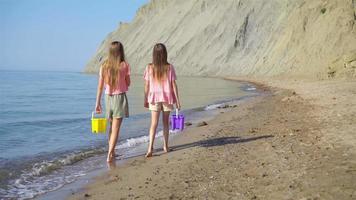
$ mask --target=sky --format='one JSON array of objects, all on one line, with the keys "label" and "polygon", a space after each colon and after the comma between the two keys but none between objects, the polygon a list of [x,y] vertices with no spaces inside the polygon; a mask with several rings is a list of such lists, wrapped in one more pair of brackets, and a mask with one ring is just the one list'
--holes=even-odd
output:
[{"label": "sky", "polygon": [[57,71],[71,71],[78,72],[82,71],[89,59],[95,54],[96,50],[107,34],[116,29],[120,21],[124,22],[128,22],[132,21],[138,8],[147,3],[149,0],[0,0],[0,70],[34,70]]}]

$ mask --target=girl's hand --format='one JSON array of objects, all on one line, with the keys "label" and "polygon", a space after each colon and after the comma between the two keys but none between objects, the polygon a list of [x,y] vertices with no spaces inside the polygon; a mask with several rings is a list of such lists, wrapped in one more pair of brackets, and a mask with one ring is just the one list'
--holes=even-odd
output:
[{"label": "girl's hand", "polygon": [[148,102],[144,102],[144,106],[145,108],[149,108],[149,103]]},{"label": "girl's hand", "polygon": [[180,102],[178,102],[176,103],[176,107],[179,111],[181,108]]},{"label": "girl's hand", "polygon": [[98,105],[97,103],[95,110],[97,114],[103,113],[102,112],[102,108],[100,102]]}]

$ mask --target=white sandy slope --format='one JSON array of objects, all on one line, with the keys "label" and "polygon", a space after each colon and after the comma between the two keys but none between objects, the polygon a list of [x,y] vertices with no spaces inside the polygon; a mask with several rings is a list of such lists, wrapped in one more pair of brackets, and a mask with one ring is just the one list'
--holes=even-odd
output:
[{"label": "white sandy slope", "polygon": [[175,66],[178,73],[184,75],[231,76],[272,76],[297,77],[323,79],[333,77],[356,77],[356,0],[151,0],[148,4],[139,9],[133,21],[129,23],[120,23],[119,27],[108,35],[100,45],[97,51],[85,68],[85,72],[93,73],[98,71],[100,64],[106,56],[108,46],[111,41],[118,40],[124,44],[127,57],[132,67],[133,73],[142,74],[147,63],[151,62],[152,46],[159,41],[167,45],[169,53],[169,59]]}]

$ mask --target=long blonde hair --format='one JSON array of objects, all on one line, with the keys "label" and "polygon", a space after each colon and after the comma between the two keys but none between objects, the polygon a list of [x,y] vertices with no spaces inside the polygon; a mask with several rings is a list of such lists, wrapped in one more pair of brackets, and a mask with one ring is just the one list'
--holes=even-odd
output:
[{"label": "long blonde hair", "polygon": [[112,42],[110,47],[109,50],[109,54],[108,58],[104,61],[102,68],[104,82],[110,86],[110,93],[115,89],[116,89],[118,85],[121,63],[125,61],[124,47],[123,46],[119,41],[115,41],[113,42]]},{"label": "long blonde hair", "polygon": [[165,79],[167,75],[168,67],[169,64],[167,60],[167,51],[165,45],[161,43],[156,43],[153,49],[153,76],[155,80],[160,80],[158,81]]}]

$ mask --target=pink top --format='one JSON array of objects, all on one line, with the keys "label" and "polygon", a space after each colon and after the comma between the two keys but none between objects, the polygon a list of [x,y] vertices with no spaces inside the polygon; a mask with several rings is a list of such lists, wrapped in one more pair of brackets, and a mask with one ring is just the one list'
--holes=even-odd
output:
[{"label": "pink top", "polygon": [[[111,95],[120,94],[124,93],[128,91],[128,86],[126,80],[126,76],[130,76],[130,67],[128,63],[127,62],[123,62],[121,65],[121,67],[118,75],[121,76],[118,78],[118,82],[117,86],[119,86],[114,90],[112,91]],[[105,85],[105,94],[110,94],[110,87],[109,85],[104,83]],[[102,78],[102,67],[100,70],[99,76]]]},{"label": "pink top", "polygon": [[152,67],[148,66],[146,68],[144,74],[144,78],[149,85],[148,98],[148,103],[152,104],[160,102],[169,103],[167,104],[172,104],[176,103],[176,98],[174,94],[173,87],[173,83],[176,79],[176,75],[174,67],[170,64],[168,71],[167,78],[159,82],[153,78],[153,71]]}]

